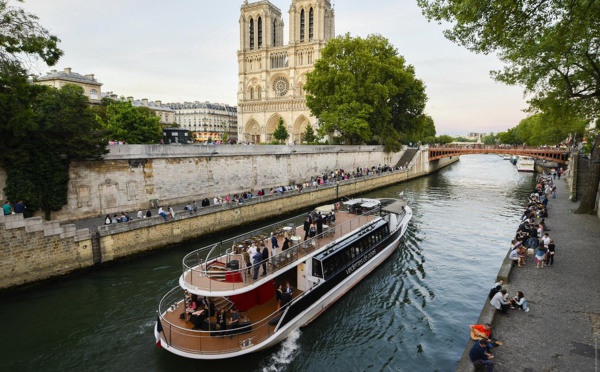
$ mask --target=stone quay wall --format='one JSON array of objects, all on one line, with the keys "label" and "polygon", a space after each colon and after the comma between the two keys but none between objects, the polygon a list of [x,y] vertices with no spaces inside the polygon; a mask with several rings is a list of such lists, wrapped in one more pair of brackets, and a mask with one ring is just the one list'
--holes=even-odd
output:
[{"label": "stone quay wall", "polygon": [[[193,200],[199,201],[206,197],[221,196],[249,191],[255,194],[261,187],[267,191],[273,187],[305,182],[312,176],[320,175],[325,172],[340,168],[350,172],[358,167],[369,167],[380,164],[395,166],[404,152],[385,153],[382,146],[306,146],[218,145],[214,146],[198,145],[109,145],[110,152],[101,161],[73,162],[70,171],[68,202],[61,210],[52,214],[53,218],[62,221],[75,221],[102,215],[149,208],[158,202],[162,205],[186,203]],[[2,190],[7,182],[5,172],[0,169],[0,199],[5,200]]]},{"label": "stone quay wall", "polygon": [[177,212],[174,221],[165,222],[159,217],[136,220],[123,224],[99,226],[96,232],[88,229],[76,230],[75,225],[60,225],[59,221],[42,222],[41,217],[24,218],[19,214],[0,217],[0,291],[14,287],[63,275],[77,270],[204,236],[253,222],[327,203],[345,196],[355,195],[429,174],[459,160],[458,156],[429,163],[426,149],[417,152],[410,163],[408,170],[385,173],[380,176],[373,176],[345,181],[326,187],[310,188],[300,193],[290,192],[283,195],[271,195],[260,198],[253,198],[249,203],[239,206],[216,206],[205,209],[198,216],[182,211]]}]

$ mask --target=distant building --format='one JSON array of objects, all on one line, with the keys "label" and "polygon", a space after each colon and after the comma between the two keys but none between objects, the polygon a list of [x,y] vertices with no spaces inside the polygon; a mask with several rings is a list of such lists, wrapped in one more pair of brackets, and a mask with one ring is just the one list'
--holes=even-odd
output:
[{"label": "distant building", "polygon": [[64,71],[51,70],[50,72],[43,76],[37,78],[34,82],[38,84],[50,86],[54,87],[58,89],[67,84],[72,84],[80,86],[84,89],[84,93],[92,104],[99,104],[102,96],[101,87],[103,84],[99,82],[95,79],[94,74],[89,74],[83,75],[73,72],[71,68],[64,68]]},{"label": "distant building", "polygon": [[178,143],[181,144],[186,144],[190,142],[190,138],[186,129],[176,128],[165,128],[162,130],[163,138],[163,143],[168,144]]},{"label": "distant building", "polygon": [[120,97],[112,92],[108,92],[105,94],[103,94],[103,98],[108,98],[114,100],[126,100],[131,102],[132,106],[137,107],[146,107],[154,111],[160,119],[160,124],[165,126],[169,126],[175,123],[175,113],[167,104],[163,104],[160,100],[152,101],[147,100],[149,99],[144,98],[140,100],[134,98],[130,96],[125,99],[124,97]]},{"label": "distant building", "polygon": [[274,139],[273,134],[282,118],[290,137],[287,143],[302,142],[306,127],[310,124],[315,129],[319,128],[317,118],[313,117],[306,105],[306,97],[303,87],[306,82],[306,74],[314,69],[314,63],[319,57],[328,40],[335,38],[334,8],[329,0],[292,0],[289,10],[289,45],[283,45],[284,23],[281,10],[267,0],[250,3],[246,0],[241,7],[241,15],[239,20],[240,34],[240,49],[238,53],[238,83],[239,140],[245,142],[270,142]]},{"label": "distant building", "polygon": [[466,137],[467,139],[472,140],[476,140],[477,142],[481,142],[483,138],[483,137],[487,136],[487,133],[482,133],[470,132]]},{"label": "distant building", "polygon": [[186,129],[192,132],[193,140],[197,142],[206,142],[210,140],[215,142],[222,141],[226,138],[228,142],[237,141],[238,137],[237,107],[219,103],[204,102],[194,101],[196,102],[170,103],[167,105],[175,112],[175,121],[181,129]]}]

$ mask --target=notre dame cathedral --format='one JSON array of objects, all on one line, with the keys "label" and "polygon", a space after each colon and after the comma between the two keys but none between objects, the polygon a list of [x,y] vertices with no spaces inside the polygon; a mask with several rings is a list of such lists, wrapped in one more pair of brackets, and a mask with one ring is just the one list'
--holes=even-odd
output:
[{"label": "notre dame cathedral", "polygon": [[288,144],[301,143],[305,129],[309,123],[315,130],[318,126],[316,118],[312,117],[307,107],[303,87],[306,81],[306,73],[312,70],[314,65],[327,41],[335,36],[334,10],[329,0],[292,0],[289,12],[289,42],[284,46],[284,24],[281,10],[266,0],[250,3],[246,0],[241,7],[240,26],[240,49],[238,53],[239,76],[238,99],[238,139],[243,142],[255,143],[272,141],[274,131],[282,118],[289,134]]}]

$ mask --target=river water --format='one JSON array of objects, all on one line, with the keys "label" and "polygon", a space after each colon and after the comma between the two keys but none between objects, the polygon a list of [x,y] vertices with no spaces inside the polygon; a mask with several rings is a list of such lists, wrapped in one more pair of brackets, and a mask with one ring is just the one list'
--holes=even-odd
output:
[{"label": "river water", "polygon": [[533,175],[518,173],[512,164],[495,155],[471,155],[433,175],[362,195],[372,197],[395,197],[402,191],[415,212],[403,245],[381,266],[309,326],[293,333],[284,343],[269,350],[232,360],[206,362],[181,358],[155,347],[153,329],[158,304],[164,293],[176,286],[181,270],[181,260],[186,253],[210,242],[204,241],[182,245],[26,289],[0,297],[1,338],[0,363],[4,371],[237,371],[454,371],[469,336],[468,325],[476,321],[508,248],[526,197],[533,187]]}]

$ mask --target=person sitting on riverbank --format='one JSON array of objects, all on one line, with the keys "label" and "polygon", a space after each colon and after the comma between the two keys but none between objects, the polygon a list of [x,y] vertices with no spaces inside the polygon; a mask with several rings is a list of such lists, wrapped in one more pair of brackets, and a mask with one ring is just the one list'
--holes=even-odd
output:
[{"label": "person sitting on riverbank", "polygon": [[493,372],[494,367],[493,362],[489,359],[493,359],[493,355],[487,350],[487,339],[482,339],[475,343],[472,347],[469,353],[469,357],[473,365],[476,369],[482,366],[487,367],[487,372]]},{"label": "person sitting on riverbank", "polygon": [[158,211],[158,215],[159,215],[164,219],[162,220],[167,221],[168,217],[167,213],[165,212],[163,208],[159,206]]},{"label": "person sitting on riverbank", "polygon": [[500,290],[502,291],[496,293],[491,300],[490,303],[494,308],[501,311],[501,315],[504,316],[508,317],[509,315],[508,314],[509,302],[504,298],[507,293],[508,292],[504,289]]},{"label": "person sitting on riverbank", "polygon": [[515,309],[517,308],[526,312],[529,312],[529,309],[527,301],[525,299],[524,295],[522,291],[517,291],[516,296],[512,299],[510,300],[511,304],[511,309]]}]

